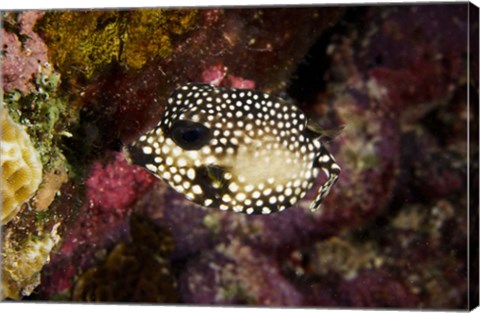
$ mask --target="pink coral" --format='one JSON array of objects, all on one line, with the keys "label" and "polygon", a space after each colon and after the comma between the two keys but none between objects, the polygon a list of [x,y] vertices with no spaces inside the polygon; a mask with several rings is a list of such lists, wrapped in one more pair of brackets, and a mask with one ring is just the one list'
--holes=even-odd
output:
[{"label": "pink coral", "polygon": [[255,89],[255,82],[254,80],[250,80],[230,74],[227,78],[229,82],[229,84],[232,88],[245,89]]},{"label": "pink coral", "polygon": [[229,88],[248,89],[255,89],[255,81],[253,80],[244,79],[243,77],[232,75],[234,74],[227,74],[229,68],[222,64],[218,64],[209,67],[202,72],[201,81],[215,86],[220,86]]},{"label": "pink coral", "polygon": [[46,292],[52,293],[61,292],[64,288],[68,287],[72,278],[78,271],[87,267],[94,262],[94,256],[99,250],[108,248],[120,240],[128,240],[128,222],[134,203],[158,180],[142,168],[134,166],[128,164],[123,154],[119,153],[112,162],[106,165],[96,162],[90,170],[90,176],[86,182],[87,203],[81,208],[77,219],[67,233],[58,253],[52,255],[51,262],[46,268],[46,274],[44,280],[50,280],[49,286],[55,286]]},{"label": "pink coral", "polygon": [[86,180],[87,192],[87,204],[81,209],[80,216],[75,225],[67,237],[61,249],[64,254],[70,252],[74,253],[79,244],[96,245],[107,237],[112,237],[112,234],[122,231],[120,226],[124,226],[131,211],[131,206],[146,189],[152,186],[156,180],[153,176],[143,169],[135,166],[129,165],[122,154],[118,154],[113,163],[103,166],[98,162],[92,166],[90,177]]},{"label": "pink coral", "polygon": [[[33,75],[37,73],[40,66],[48,62],[47,47],[40,37],[33,31],[33,27],[38,19],[44,15],[44,12],[38,11],[27,11],[19,14],[16,22],[19,29],[18,34],[9,32],[4,28],[0,29],[3,47],[2,54],[2,69],[3,88],[5,92],[9,92],[18,90],[25,94],[27,94],[34,90],[34,86],[31,82]],[[20,40],[19,36],[25,39]]]},{"label": "pink coral", "polygon": [[89,199],[89,208],[105,211],[118,210],[122,211],[122,209],[130,206],[145,189],[149,187],[156,180],[149,174],[143,168],[129,165],[122,154],[118,154],[114,162],[103,166],[98,162],[94,164],[91,170],[92,175],[86,180],[87,190],[87,199]]},{"label": "pink coral", "polygon": [[210,67],[209,67],[202,72],[201,81],[219,87],[226,75],[227,69],[223,64],[217,64],[219,65],[214,65]]}]

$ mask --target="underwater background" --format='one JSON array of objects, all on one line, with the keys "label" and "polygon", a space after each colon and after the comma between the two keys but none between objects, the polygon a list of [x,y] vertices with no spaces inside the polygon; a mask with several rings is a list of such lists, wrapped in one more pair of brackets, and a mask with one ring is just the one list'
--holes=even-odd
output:
[{"label": "underwater background", "polygon": [[[478,101],[479,93],[478,8],[468,3],[428,5],[219,8],[49,11],[14,11],[1,13],[2,127],[2,280],[1,291],[3,300],[192,304],[315,307],[350,307],[464,309],[478,304]],[[324,141],[343,170],[339,179],[317,213],[307,210],[325,176],[319,175],[316,186],[298,205],[275,214],[254,216],[204,208],[189,201],[142,168],[128,163],[121,149],[158,123],[169,95],[179,85],[189,82],[206,83],[221,87],[255,89],[288,98],[326,130],[343,129]]]}]

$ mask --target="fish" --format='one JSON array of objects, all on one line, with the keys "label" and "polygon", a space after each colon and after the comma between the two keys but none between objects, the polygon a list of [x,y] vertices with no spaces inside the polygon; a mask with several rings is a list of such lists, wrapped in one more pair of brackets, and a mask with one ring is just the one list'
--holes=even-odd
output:
[{"label": "fish", "polygon": [[254,214],[269,214],[282,211],[295,205],[312,187],[321,169],[326,173],[327,179],[320,187],[310,207],[312,211],[318,210],[322,202],[338,179],[341,171],[340,167],[320,139],[319,132],[309,125],[306,115],[291,101],[259,91],[244,89],[229,89],[206,84],[190,83],[176,88],[167,101],[162,117],[157,125],[126,147],[125,151],[130,162],[144,167],[154,175],[168,183],[173,189],[182,194],[189,200],[204,207],[239,213]]}]

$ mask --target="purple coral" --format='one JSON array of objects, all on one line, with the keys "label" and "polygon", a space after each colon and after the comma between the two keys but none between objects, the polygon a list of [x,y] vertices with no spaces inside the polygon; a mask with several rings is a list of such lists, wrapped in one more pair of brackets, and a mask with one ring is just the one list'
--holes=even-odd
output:
[{"label": "purple coral", "polygon": [[359,307],[394,308],[407,308],[416,307],[419,301],[417,297],[397,280],[388,272],[380,270],[371,270],[360,273],[355,279],[348,281],[344,280],[339,284],[337,292],[339,296],[339,306]]},{"label": "purple coral", "polygon": [[360,273],[355,278],[348,280],[336,277],[324,278],[316,282],[312,282],[310,286],[303,286],[306,300],[306,305],[310,306],[331,307],[350,307],[363,308],[367,307],[374,308],[409,308],[416,307],[419,303],[418,296],[411,292],[400,280],[395,278],[388,272],[384,270],[368,270]]},{"label": "purple coral", "polygon": [[277,306],[298,306],[302,304],[302,296],[281,273],[279,265],[275,260],[237,241],[234,241],[226,245],[219,245],[214,249],[203,253],[197,258],[188,263],[180,278],[180,288],[182,296],[182,300],[188,303],[205,304],[243,304]]},{"label": "purple coral", "polygon": [[171,229],[173,237],[175,241],[175,248],[170,256],[174,260],[183,260],[193,256],[205,250],[212,248],[215,243],[219,241],[218,237],[214,235],[213,231],[206,226],[205,218],[209,215],[207,210],[186,200],[183,195],[181,195],[169,188],[164,195],[165,206],[161,218],[156,218],[154,214],[159,211],[154,202],[146,205],[151,208],[148,210],[155,213],[150,215],[155,222],[159,225]]},{"label": "purple coral", "polygon": [[[412,120],[424,114],[425,106],[432,102],[444,100],[452,92],[452,88],[465,73],[466,65],[463,56],[463,52],[467,45],[466,37],[467,23],[457,23],[456,20],[466,18],[467,14],[467,6],[447,5],[443,6],[430,6],[426,7],[418,6],[392,7],[384,10],[386,14],[382,16],[376,14],[380,8],[371,10],[368,28],[379,30],[366,36],[369,44],[361,47],[356,59],[358,68],[386,89],[392,110],[399,112],[407,110],[411,113],[408,117]],[[374,67],[368,67],[374,59],[378,61],[378,65]],[[396,53],[387,55],[385,51],[395,51]],[[460,47],[452,50],[451,47]]]}]

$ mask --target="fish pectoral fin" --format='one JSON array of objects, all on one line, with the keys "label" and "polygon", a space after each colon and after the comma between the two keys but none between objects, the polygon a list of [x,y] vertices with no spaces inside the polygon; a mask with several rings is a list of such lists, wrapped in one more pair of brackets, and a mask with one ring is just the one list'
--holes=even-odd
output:
[{"label": "fish pectoral fin", "polygon": [[225,173],[225,169],[221,167],[213,165],[208,165],[207,167],[206,165],[206,170],[208,178],[213,182],[224,185],[225,180],[225,176],[224,178]]},{"label": "fish pectoral fin", "polygon": [[203,166],[197,169],[197,177],[196,182],[201,185],[204,192],[205,197],[212,199],[220,199],[228,190],[228,183],[225,177],[226,170],[222,167],[213,165],[206,165],[208,166]]},{"label": "fish pectoral fin", "polygon": [[311,203],[310,208],[311,211],[317,211],[320,207],[323,200],[328,194],[333,185],[336,183],[339,177],[341,170],[340,166],[336,162],[334,158],[323,145],[320,149],[320,153],[318,157],[318,162],[321,169],[325,172],[328,177],[327,181],[319,188],[318,194],[315,200]]}]

